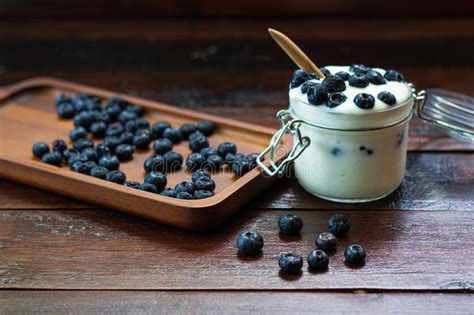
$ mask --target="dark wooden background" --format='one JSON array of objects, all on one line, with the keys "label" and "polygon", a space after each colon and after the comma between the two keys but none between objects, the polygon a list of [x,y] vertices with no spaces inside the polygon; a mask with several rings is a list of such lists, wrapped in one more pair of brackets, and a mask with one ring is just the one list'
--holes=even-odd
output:
[{"label": "dark wooden background", "polygon": [[[358,205],[341,205],[314,198],[300,188],[295,180],[280,181],[217,230],[204,233],[185,232],[0,179],[0,310],[7,312],[125,312],[177,311],[182,313],[233,312],[299,312],[321,310],[331,312],[383,312],[406,311],[432,313],[471,313],[473,306],[474,268],[472,263],[474,214],[474,171],[473,146],[455,141],[415,119],[411,125],[407,174],[402,186],[392,195],[378,202]],[[129,1],[5,1],[0,1],[0,86],[34,76],[47,75],[171,103],[180,106],[277,128],[274,113],[287,105],[287,83],[294,67],[267,35],[266,27],[274,27],[290,35],[319,65],[358,63],[397,68],[418,87],[441,87],[474,95],[474,2],[457,0],[441,2],[398,0],[395,6],[372,0],[296,1]],[[345,213],[353,223],[350,237],[341,240],[341,249],[351,241],[365,244],[368,254],[366,267],[350,270],[341,263],[342,249],[334,255],[327,273],[314,275],[305,269],[301,276],[284,276],[277,271],[276,256],[280,251],[295,250],[305,255],[312,249],[315,235],[324,230],[326,218],[337,211]],[[239,231],[246,228],[257,229],[263,234],[266,244],[263,256],[256,259],[241,259],[236,256],[234,242]],[[301,215],[306,223],[300,238],[284,238],[275,233],[278,214],[288,211]]]}]

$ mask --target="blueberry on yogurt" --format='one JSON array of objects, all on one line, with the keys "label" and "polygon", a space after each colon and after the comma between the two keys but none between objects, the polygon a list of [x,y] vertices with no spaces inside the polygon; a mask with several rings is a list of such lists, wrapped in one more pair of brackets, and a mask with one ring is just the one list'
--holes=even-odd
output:
[{"label": "blueberry on yogurt", "polygon": [[395,96],[391,93],[387,91],[381,91],[377,96],[378,99],[385,103],[389,105],[393,105],[396,104],[397,101]]},{"label": "blueberry on yogurt", "polygon": [[386,83],[386,81],[382,75],[377,71],[373,70],[367,72],[366,76],[369,80],[369,82],[375,85],[381,85]]},{"label": "blueberry on yogurt", "polygon": [[365,93],[360,93],[356,95],[354,99],[354,103],[360,108],[363,109],[369,109],[373,108],[375,103],[375,99],[372,95]]},{"label": "blueberry on yogurt", "polygon": [[399,72],[395,70],[391,69],[389,71],[388,69],[384,75],[384,78],[389,81],[392,81],[405,82],[405,79],[403,75]]},{"label": "blueberry on yogurt", "polygon": [[326,88],[328,93],[342,92],[342,91],[346,90],[346,85],[344,81],[340,78],[336,76],[332,75],[329,75],[323,80],[321,84]]},{"label": "blueberry on yogurt", "polygon": [[326,106],[330,108],[333,108],[340,105],[345,102],[347,98],[345,94],[337,92],[335,93],[329,94],[328,98],[326,101]]},{"label": "blueberry on yogurt", "polygon": [[322,84],[319,84],[315,83],[309,88],[307,92],[308,102],[313,105],[319,105],[324,104],[328,97],[328,91],[326,87]]},{"label": "blueberry on yogurt", "polygon": [[349,81],[348,80],[350,76],[350,74],[344,71],[340,71],[334,74],[334,75],[345,81]]},{"label": "blueberry on yogurt", "polygon": [[298,69],[293,73],[293,77],[290,83],[290,87],[291,89],[299,86],[305,82],[312,79],[316,79],[315,75],[308,73],[303,70],[299,69]]},{"label": "blueberry on yogurt", "polygon": [[371,68],[362,64],[354,64],[350,66],[349,71],[350,71],[356,74],[365,74],[371,70]]},{"label": "blueberry on yogurt", "polygon": [[350,76],[349,80],[348,81],[350,86],[361,88],[367,87],[369,84],[369,80],[366,75],[361,73],[359,74],[356,73],[356,74]]}]

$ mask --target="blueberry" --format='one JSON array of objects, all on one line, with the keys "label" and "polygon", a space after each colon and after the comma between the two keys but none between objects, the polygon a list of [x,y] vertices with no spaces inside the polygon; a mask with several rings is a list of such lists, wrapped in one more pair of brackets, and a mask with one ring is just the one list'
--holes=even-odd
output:
[{"label": "blueberry", "polygon": [[225,161],[225,163],[232,167],[233,164],[238,161],[245,161],[246,159],[245,155],[244,155],[240,153],[233,154],[229,153],[230,154],[227,154],[224,161]]},{"label": "blueberry", "polygon": [[346,101],[347,99],[346,95],[338,92],[336,93],[329,94],[328,98],[326,102],[326,106],[330,108],[333,108],[340,105]]},{"label": "blueberry", "polygon": [[166,128],[163,133],[163,137],[168,139],[172,141],[173,143],[177,143],[181,142],[182,138],[182,136],[181,132],[179,128],[171,127],[170,128]]},{"label": "blueberry", "polygon": [[369,71],[372,70],[371,68],[366,66],[362,64],[354,64],[350,66],[349,71],[350,71],[356,74],[365,74]]},{"label": "blueberry", "polygon": [[109,136],[105,138],[104,137],[103,144],[111,150],[109,151],[115,152],[116,147],[122,143],[120,138],[116,136]]},{"label": "blueberry", "polygon": [[331,233],[328,232],[324,232],[319,234],[316,240],[316,244],[317,248],[321,249],[327,252],[333,251],[336,249],[337,245],[337,239],[335,235]]},{"label": "blueberry", "polygon": [[92,169],[98,165],[94,162],[92,161],[88,161],[86,162],[78,162],[74,164],[73,169],[75,171],[84,174],[89,175]]},{"label": "blueberry", "polygon": [[317,84],[317,83],[310,81],[309,81],[305,82],[305,83],[301,85],[301,91],[303,94],[307,93],[309,89],[313,86]]},{"label": "blueberry", "polygon": [[81,152],[85,149],[88,148],[93,148],[94,146],[94,145],[93,141],[87,138],[81,138],[83,139],[79,139],[73,143],[73,148]]},{"label": "blueberry", "polygon": [[364,248],[360,245],[356,244],[352,244],[348,246],[347,245],[346,251],[345,249],[344,255],[346,262],[359,265],[364,263],[366,256],[366,252]]},{"label": "blueberry", "polygon": [[74,122],[74,126],[77,127],[84,127],[85,129],[89,129],[90,125],[95,122],[95,117],[94,113],[87,111],[83,111],[76,115],[75,115],[73,120]]},{"label": "blueberry", "polygon": [[113,106],[117,106],[122,110],[124,110],[129,103],[119,96],[113,96],[107,100],[107,107]]},{"label": "blueberry", "polygon": [[126,175],[122,171],[116,170],[114,170],[107,173],[106,180],[112,182],[119,184],[124,184],[126,180]]},{"label": "blueberry", "polygon": [[112,118],[110,116],[107,111],[103,110],[102,110],[96,114],[96,121],[99,122],[103,122],[107,124],[107,125],[111,122]]},{"label": "blueberry", "polygon": [[156,156],[151,156],[145,159],[144,164],[144,169],[146,173],[148,173],[154,171],[163,172],[165,169],[165,163],[163,157],[160,155]]},{"label": "blueberry", "polygon": [[72,155],[68,160],[68,164],[71,170],[74,170],[74,166],[75,164],[80,162],[81,163],[85,163],[90,160],[84,155],[80,154],[75,154],[77,155]]},{"label": "blueberry", "polygon": [[365,74],[359,73],[361,74],[357,74],[351,75],[348,81],[350,86],[361,88],[367,87],[369,84],[369,80]]},{"label": "blueberry", "polygon": [[159,192],[157,187],[153,184],[147,183],[141,183],[138,188],[140,190],[146,191],[148,192],[157,193]]},{"label": "blueberry", "polygon": [[115,123],[108,126],[106,132],[106,136],[109,137],[119,136],[125,131],[123,126],[119,123]]},{"label": "blueberry", "polygon": [[133,104],[128,104],[124,110],[124,111],[129,112],[135,113],[138,117],[139,117],[143,115],[144,111],[143,107]]},{"label": "blueberry", "polygon": [[106,155],[110,155],[112,152],[109,147],[102,143],[101,143],[97,145],[95,149],[96,149],[97,158],[99,159],[104,156]]},{"label": "blueberry", "polygon": [[150,145],[151,139],[150,135],[147,133],[138,133],[134,136],[133,140],[133,144],[136,148],[144,150],[148,149],[149,145]]},{"label": "blueberry", "polygon": [[404,77],[401,73],[395,70],[390,69],[389,71],[388,69],[384,75],[384,78],[389,81],[392,81],[405,82],[405,78]]},{"label": "blueberry", "polygon": [[193,194],[186,192],[182,191],[184,192],[180,192],[176,194],[176,198],[179,199],[184,199],[189,200],[194,199],[194,198]]},{"label": "blueberry", "polygon": [[214,193],[212,191],[202,190],[198,190],[194,192],[194,199],[203,199],[208,198],[214,196]]},{"label": "blueberry", "polygon": [[74,149],[67,149],[62,152],[62,155],[65,161],[68,163],[69,159],[74,155],[78,155],[81,153]]},{"label": "blueberry", "polygon": [[342,91],[346,90],[346,86],[345,81],[336,76],[330,75],[323,80],[321,84],[325,87],[328,93],[342,92]]},{"label": "blueberry", "polygon": [[375,103],[375,99],[372,95],[365,93],[360,93],[356,95],[354,99],[354,102],[359,108],[364,109],[368,109],[373,108]]},{"label": "blueberry", "polygon": [[135,133],[139,128],[137,121],[138,120],[130,120],[126,122],[124,128],[125,130],[130,132]]},{"label": "blueberry", "polygon": [[189,148],[190,148],[192,152],[199,152],[202,148],[209,147],[209,143],[208,140],[205,135],[199,132],[192,134],[189,138]]},{"label": "blueberry", "polygon": [[121,144],[117,146],[115,150],[115,154],[120,161],[124,161],[132,159],[134,151],[134,149],[132,145],[126,144]]},{"label": "blueberry", "polygon": [[101,121],[97,121],[92,124],[91,123],[90,130],[92,134],[95,138],[103,138],[105,135],[107,127],[107,125],[105,122]]},{"label": "blueberry", "polygon": [[135,120],[136,123],[139,130],[142,129],[148,129],[150,128],[150,124],[148,120],[147,119],[143,117],[139,117],[139,118]]},{"label": "blueberry", "polygon": [[188,139],[189,136],[195,132],[196,132],[197,129],[195,125],[190,123],[186,123],[182,125],[181,125],[180,129],[179,127],[183,139]]},{"label": "blueberry", "polygon": [[288,235],[294,235],[299,233],[303,226],[303,222],[301,218],[300,217],[293,214],[284,214],[279,217],[278,224],[281,233]]},{"label": "blueberry", "polygon": [[326,68],[325,67],[321,67],[320,70],[325,76],[327,76],[331,75],[330,71]]},{"label": "blueberry", "polygon": [[70,96],[63,93],[61,93],[55,98],[56,106],[60,106],[63,103],[71,103],[72,101],[71,97]]},{"label": "blueberry", "polygon": [[163,136],[163,133],[165,129],[172,127],[168,122],[158,122],[154,124],[153,124],[151,128],[152,137],[155,139],[164,137]]},{"label": "blueberry", "polygon": [[217,149],[209,147],[201,149],[199,153],[200,153],[206,160],[208,156],[213,155],[217,155],[218,153]]},{"label": "blueberry", "polygon": [[189,192],[187,193],[193,194],[195,190],[194,184],[192,182],[186,181],[182,181],[175,186],[175,189],[176,193],[185,192]]},{"label": "blueberry", "polygon": [[41,158],[44,163],[57,166],[61,166],[62,160],[62,156],[54,152],[47,152],[49,153],[44,153]]},{"label": "blueberry", "polygon": [[74,142],[78,140],[79,139],[88,137],[87,136],[87,131],[85,128],[81,127],[76,127],[78,128],[75,128],[69,132],[69,138]]},{"label": "blueberry", "polygon": [[249,162],[251,169],[252,169],[257,166],[257,161],[259,154],[260,153],[249,153],[246,157],[247,162]]},{"label": "blueberry", "polygon": [[133,181],[125,181],[124,184],[124,186],[133,188],[135,189],[139,189],[139,188],[141,184],[139,182]]},{"label": "blueberry", "polygon": [[163,155],[163,157],[167,171],[175,171],[181,168],[181,166],[183,162],[183,158],[181,154],[177,152],[171,151],[169,151]]},{"label": "blueberry", "polygon": [[327,270],[329,262],[329,257],[324,251],[319,249],[315,249],[310,252],[307,258],[308,265],[310,269],[317,271],[322,271]]},{"label": "blueberry", "polygon": [[327,224],[329,232],[337,236],[342,236],[347,235],[350,229],[350,224],[346,217],[342,214],[335,214],[328,219],[328,223]]},{"label": "blueberry", "polygon": [[113,120],[117,119],[122,110],[120,106],[117,104],[113,104],[111,105],[107,105],[107,108],[106,106],[105,110],[109,115],[110,119]]},{"label": "blueberry", "polygon": [[186,160],[186,166],[188,171],[193,171],[202,167],[206,160],[200,153],[193,153],[189,155]]},{"label": "blueberry", "polygon": [[199,169],[192,173],[192,181],[194,182],[199,178],[203,177],[207,178],[211,178],[211,176],[208,171],[201,169]]},{"label": "blueberry", "polygon": [[127,144],[131,145],[133,144],[134,134],[132,132],[126,131],[119,136],[120,143],[121,142],[123,144]]},{"label": "blueberry", "polygon": [[222,157],[220,155],[212,154],[208,156],[204,165],[204,169],[205,168],[212,172],[216,172],[220,170],[224,161]]},{"label": "blueberry", "polygon": [[74,117],[75,113],[75,109],[73,104],[71,103],[61,103],[56,109],[57,114],[62,118],[69,119]]},{"label": "blueberry", "polygon": [[128,111],[124,110],[119,114],[118,119],[120,122],[125,123],[128,121],[137,119],[138,117],[138,116],[135,112],[131,111]]},{"label": "blueberry", "polygon": [[106,179],[107,176],[109,172],[109,170],[104,167],[100,166],[94,166],[90,171],[89,175],[93,176],[94,177],[102,179]]},{"label": "blueberry", "polygon": [[215,189],[215,183],[211,178],[205,177],[199,177],[201,178],[197,178],[194,182],[194,185],[196,190],[204,190],[213,192]]},{"label": "blueberry", "polygon": [[32,150],[33,155],[38,158],[42,158],[44,154],[49,153],[50,149],[47,143],[43,142],[38,142],[33,145]]},{"label": "blueberry", "polygon": [[237,239],[236,243],[238,251],[241,254],[249,256],[255,256],[261,253],[261,251],[264,245],[264,241],[262,236],[257,232],[249,231],[241,232]]},{"label": "blueberry", "polygon": [[67,149],[67,145],[65,141],[63,140],[54,140],[52,144],[52,151],[55,151],[62,152]]},{"label": "blueberry", "polygon": [[213,123],[209,121],[205,120],[201,120],[203,121],[199,121],[196,126],[198,130],[206,136],[207,136],[211,135],[214,131],[215,127]]},{"label": "blueberry", "polygon": [[167,182],[167,178],[166,177],[163,173],[159,172],[152,171],[146,175],[144,181],[145,183],[149,183],[155,185],[159,191],[163,190],[166,186]]},{"label": "blueberry", "polygon": [[174,189],[170,188],[167,188],[163,190],[160,192],[160,196],[161,195],[169,197],[176,198],[176,191]]},{"label": "blueberry", "polygon": [[369,80],[369,82],[375,85],[381,85],[386,83],[386,81],[382,75],[377,71],[373,70],[369,71],[368,71],[366,75]]},{"label": "blueberry", "polygon": [[94,161],[95,163],[98,159],[97,155],[97,151],[93,148],[91,147],[87,147],[89,148],[85,148],[81,153],[82,155],[86,156],[89,161]]},{"label": "blueberry", "polygon": [[328,96],[328,91],[326,87],[324,85],[320,84],[314,84],[308,89],[307,94],[308,102],[313,105],[318,105],[322,104],[327,100]]},{"label": "blueberry", "polygon": [[344,81],[348,81],[350,76],[350,74],[344,71],[340,71],[334,74],[334,75]]},{"label": "blueberry", "polygon": [[230,142],[225,142],[220,144],[219,143],[217,150],[219,155],[223,158],[225,158],[227,154],[231,153],[234,154],[237,152],[237,148],[235,144]]},{"label": "blueberry", "polygon": [[232,163],[232,170],[236,176],[242,176],[249,172],[251,168],[249,162],[245,160],[241,161],[236,161]]},{"label": "blueberry", "polygon": [[279,254],[278,260],[278,264],[281,270],[288,274],[296,274],[300,272],[303,266],[303,260],[301,256],[296,253],[292,252],[284,252]]},{"label": "blueberry", "polygon": [[156,154],[162,155],[166,153],[167,152],[171,151],[173,147],[173,143],[168,139],[165,138],[161,139],[157,139],[153,144],[153,149]]},{"label": "blueberry", "polygon": [[120,163],[119,159],[115,156],[110,155],[108,156],[103,156],[99,161],[99,165],[104,167],[111,171],[113,170],[117,170],[119,168],[120,164]]},{"label": "blueberry", "polygon": [[397,103],[396,97],[391,93],[387,91],[383,91],[379,93],[378,92],[377,98],[383,102],[389,105],[393,105]]},{"label": "blueberry", "polygon": [[295,70],[297,71],[294,71],[292,79],[290,83],[290,87],[291,89],[299,86],[305,82],[312,79],[316,79],[316,76],[312,74],[308,73],[303,70],[299,69]]}]

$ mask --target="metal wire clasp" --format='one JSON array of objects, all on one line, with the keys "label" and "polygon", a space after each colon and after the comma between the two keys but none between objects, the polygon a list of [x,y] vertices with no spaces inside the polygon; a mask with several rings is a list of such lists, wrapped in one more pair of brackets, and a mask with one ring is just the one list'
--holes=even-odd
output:
[{"label": "metal wire clasp", "polygon": [[[279,120],[281,128],[273,136],[268,147],[258,156],[257,163],[268,176],[273,176],[284,171],[286,166],[300,156],[305,149],[309,146],[310,142],[309,137],[304,137],[301,135],[300,126],[304,121],[292,118],[288,110],[280,110],[277,114],[277,119]],[[278,165],[276,164],[275,157],[277,148],[280,144],[282,139],[285,134],[289,134],[296,135],[297,141],[293,146],[291,150],[284,160]],[[269,152],[269,168],[263,162]]]}]

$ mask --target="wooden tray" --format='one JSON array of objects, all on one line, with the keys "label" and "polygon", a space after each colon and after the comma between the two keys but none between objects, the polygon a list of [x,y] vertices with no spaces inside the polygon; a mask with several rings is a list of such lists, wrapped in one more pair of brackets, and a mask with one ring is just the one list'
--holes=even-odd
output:
[{"label": "wooden tray", "polygon": [[[49,143],[56,139],[69,140],[68,133],[72,128],[72,121],[60,119],[56,114],[54,100],[59,93],[76,93],[80,91],[103,98],[119,95],[128,101],[143,106],[146,110],[145,117],[152,123],[159,121],[167,121],[176,127],[185,122],[195,122],[204,119],[214,122],[218,129],[209,139],[210,145],[214,147],[225,141],[231,141],[237,144],[238,151],[243,153],[260,152],[266,147],[275,131],[267,128],[178,108],[169,105],[86,86],[50,78],[33,78],[0,89],[0,176],[40,188],[150,219],[177,227],[195,230],[211,228],[217,225],[235,212],[269,185],[274,180],[263,175],[257,167],[241,178],[237,178],[227,169],[213,176],[216,186],[215,197],[199,200],[180,200],[138,190],[73,172],[67,167],[57,167],[45,164],[32,156],[31,150],[32,144],[38,141],[45,141]],[[143,182],[144,175],[143,162],[153,151],[135,152],[133,160],[121,163],[120,169],[126,173],[127,179]],[[183,180],[190,180],[190,174],[183,170],[168,174],[168,188]],[[182,153],[185,160],[190,151],[186,140],[174,146],[173,150]]]}]

